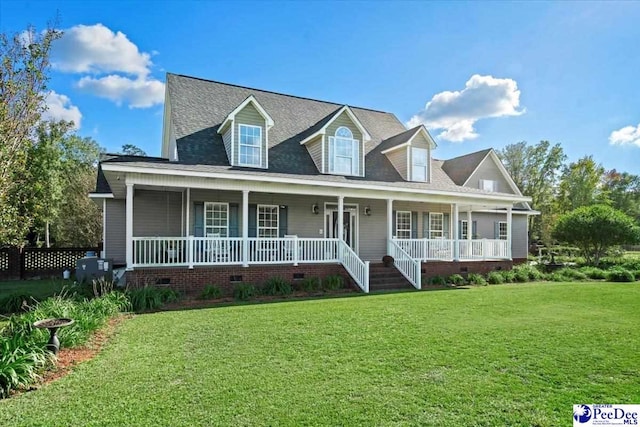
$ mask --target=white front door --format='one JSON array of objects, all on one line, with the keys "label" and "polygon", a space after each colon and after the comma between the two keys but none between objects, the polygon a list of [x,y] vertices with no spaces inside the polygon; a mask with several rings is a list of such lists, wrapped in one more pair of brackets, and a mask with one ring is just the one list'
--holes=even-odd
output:
[{"label": "white front door", "polygon": [[[344,205],[343,216],[343,240],[358,254],[358,209],[357,205]],[[338,212],[337,205],[333,204],[327,204],[325,207],[325,236],[328,238],[338,238]]]}]

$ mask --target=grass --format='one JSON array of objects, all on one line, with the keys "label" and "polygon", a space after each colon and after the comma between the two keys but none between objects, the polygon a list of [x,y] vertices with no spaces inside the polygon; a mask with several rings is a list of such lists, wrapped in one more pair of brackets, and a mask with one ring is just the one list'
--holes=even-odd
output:
[{"label": "grass", "polygon": [[145,425],[193,426],[198,425],[328,425],[547,426],[570,425],[574,403],[631,403],[640,401],[639,313],[640,284],[582,283],[536,283],[492,286],[453,291],[400,293],[347,298],[250,305],[140,315],[122,324],[118,333],[97,358],[78,367],[72,374],[37,390],[0,402],[0,425],[24,426],[47,425],[100,426]]},{"label": "grass", "polygon": [[70,284],[70,281],[66,281],[59,279],[41,279],[39,280],[26,280],[0,281],[0,299],[12,294],[23,294],[30,295],[39,300],[49,297],[61,291],[64,285]]}]

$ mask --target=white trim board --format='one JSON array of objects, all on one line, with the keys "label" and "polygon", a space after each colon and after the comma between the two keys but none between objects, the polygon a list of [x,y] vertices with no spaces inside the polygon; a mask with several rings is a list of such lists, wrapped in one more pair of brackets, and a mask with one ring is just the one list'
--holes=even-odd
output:
[{"label": "white trim board", "polygon": [[516,195],[523,196],[520,190],[515,183],[506,169],[493,149],[490,149],[486,156],[481,160],[473,171],[468,177],[465,181],[462,186],[466,186],[469,184],[469,180],[471,179],[488,157],[491,157],[494,162],[509,185]]},{"label": "white trim board", "polygon": [[320,129],[301,141],[300,142],[301,145],[304,145],[317,137],[317,136],[326,134],[326,129],[345,111],[351,120],[362,134],[362,141],[363,143],[367,142],[371,140],[371,136],[355,115],[347,105],[345,105]]}]

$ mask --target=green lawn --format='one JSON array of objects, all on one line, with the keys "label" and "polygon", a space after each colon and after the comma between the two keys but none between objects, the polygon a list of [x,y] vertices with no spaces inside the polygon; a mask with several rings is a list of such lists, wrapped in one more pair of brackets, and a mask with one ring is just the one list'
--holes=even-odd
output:
[{"label": "green lawn", "polygon": [[321,425],[552,426],[571,425],[573,403],[640,403],[640,284],[576,283],[546,283],[490,286],[466,290],[388,294],[346,298],[238,306],[139,315],[121,325],[120,330],[97,358],[78,367],[72,374],[40,389],[0,402],[0,426],[94,425],[98,426]]},{"label": "green lawn", "polygon": [[0,298],[13,294],[23,294],[30,295],[39,300],[53,295],[59,292],[65,284],[69,285],[70,281],[64,281],[60,279],[41,279],[39,280],[26,280],[0,281]]}]

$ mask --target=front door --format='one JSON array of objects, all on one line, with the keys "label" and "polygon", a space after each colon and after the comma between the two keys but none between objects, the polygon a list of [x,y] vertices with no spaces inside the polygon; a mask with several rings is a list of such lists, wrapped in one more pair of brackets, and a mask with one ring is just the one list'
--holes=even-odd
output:
[{"label": "front door", "polygon": [[[343,212],[343,239],[357,254],[358,250],[358,244],[357,231],[358,227],[357,218],[357,207],[353,206],[345,205]],[[337,206],[333,205],[327,205],[325,209],[325,236],[328,238],[338,238],[338,213]]]}]

